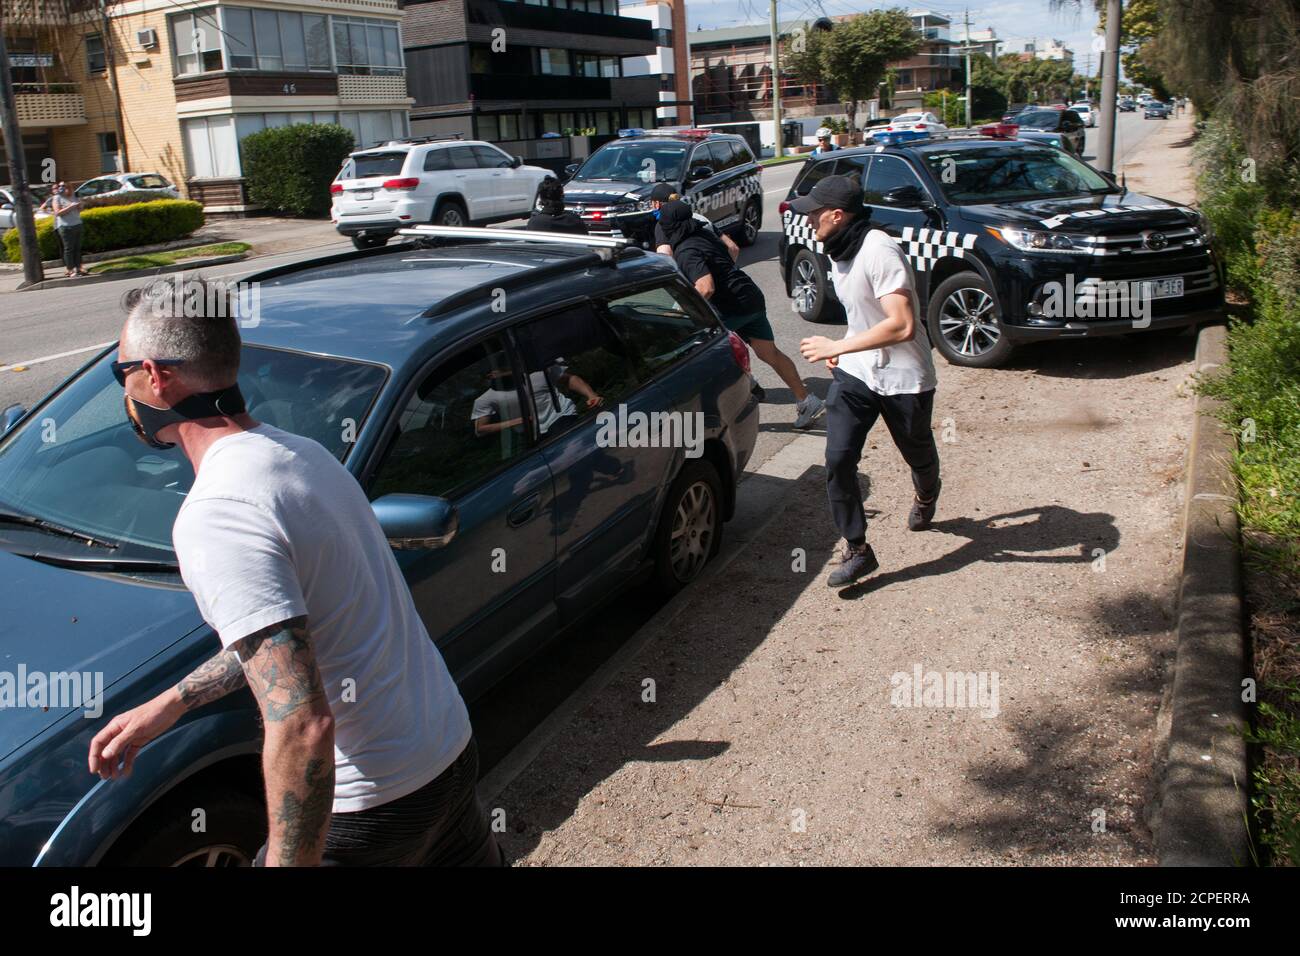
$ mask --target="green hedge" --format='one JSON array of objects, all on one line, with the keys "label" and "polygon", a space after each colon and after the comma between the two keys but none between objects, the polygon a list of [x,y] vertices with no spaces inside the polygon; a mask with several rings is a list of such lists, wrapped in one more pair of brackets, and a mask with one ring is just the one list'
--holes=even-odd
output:
[{"label": "green hedge", "polygon": [[248,200],[271,211],[298,216],[324,215],[331,205],[330,184],[355,144],[351,132],[339,124],[300,124],[283,127],[269,128],[247,136],[240,142]]},{"label": "green hedge", "polygon": [[[86,209],[81,214],[83,225],[83,253],[94,253],[172,241],[189,236],[204,224],[202,205],[195,201],[166,199],[120,206],[108,206]],[[37,221],[37,238],[42,259],[58,259],[60,255],[53,217]],[[3,238],[5,257],[8,262],[22,262],[17,229],[8,229]]]}]

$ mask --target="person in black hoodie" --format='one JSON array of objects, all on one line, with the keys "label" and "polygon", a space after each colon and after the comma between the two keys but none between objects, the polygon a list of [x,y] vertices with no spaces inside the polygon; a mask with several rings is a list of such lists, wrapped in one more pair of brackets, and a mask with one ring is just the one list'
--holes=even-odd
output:
[{"label": "person in black hoodie", "polygon": [[694,217],[691,207],[679,199],[661,205],[658,230],[671,250],[679,270],[717,310],[725,326],[747,342],[758,357],[771,367],[790,389],[796,400],[795,429],[807,429],[825,410],[825,404],[804,385],[792,360],[777,348],[761,290],[734,262],[726,246]]},{"label": "person in black hoodie", "polygon": [[581,218],[574,212],[565,210],[563,185],[554,177],[547,176],[541,183],[538,190],[538,209],[531,214],[527,227],[529,231],[559,232],[586,235],[588,231]]}]

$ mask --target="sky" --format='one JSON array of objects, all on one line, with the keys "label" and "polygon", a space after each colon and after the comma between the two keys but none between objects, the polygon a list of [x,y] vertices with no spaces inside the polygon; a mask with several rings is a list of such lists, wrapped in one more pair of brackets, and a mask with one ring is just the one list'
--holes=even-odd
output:
[{"label": "sky", "polygon": [[[938,0],[932,3],[873,3],[853,0],[778,0],[778,16],[781,21],[819,16],[823,13],[839,15],[895,6],[906,6],[912,11],[930,10],[954,20],[950,35],[955,40],[962,40],[964,28],[961,24],[962,14],[969,6],[972,30],[994,29],[1000,39],[1034,37],[1059,39],[1075,52],[1076,69],[1083,73],[1086,55],[1093,49],[1094,30],[1098,21],[1093,0],[1082,0],[1077,9],[1068,4],[1061,11],[1053,11],[1048,0],[970,0],[969,4],[955,0]],[[685,0],[688,26],[693,31],[698,25],[706,29],[769,21],[769,3],[765,0]],[[1097,72],[1097,59],[1094,54],[1092,62],[1093,74]]]}]

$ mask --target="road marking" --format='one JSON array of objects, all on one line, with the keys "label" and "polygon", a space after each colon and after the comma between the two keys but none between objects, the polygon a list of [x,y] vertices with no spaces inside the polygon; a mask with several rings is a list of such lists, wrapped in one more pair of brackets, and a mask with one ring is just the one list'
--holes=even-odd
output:
[{"label": "road marking", "polygon": [[67,351],[30,360],[0,366],[0,372],[10,371],[16,368],[24,368],[72,356],[105,349],[109,346],[115,344],[116,340],[81,348]]}]

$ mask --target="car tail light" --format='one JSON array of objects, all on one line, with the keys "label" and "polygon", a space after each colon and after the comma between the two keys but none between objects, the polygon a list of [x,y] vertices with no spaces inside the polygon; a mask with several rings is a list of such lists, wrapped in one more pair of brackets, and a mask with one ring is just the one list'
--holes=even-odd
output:
[{"label": "car tail light", "polygon": [[917,123],[915,127],[916,130],[923,130],[927,128],[925,123]]},{"label": "car tail light", "polygon": [[343,188],[342,184],[336,182],[330,184],[330,190],[331,194],[343,193]]},{"label": "car tail light", "polygon": [[384,182],[382,188],[387,189],[398,190],[413,189],[417,188],[420,182],[418,178],[411,177],[409,178],[403,178],[391,179]]},{"label": "car tail light", "polygon": [[781,217],[788,211],[790,207],[790,203],[786,200],[782,200],[779,204],[778,209],[778,213]]},{"label": "car tail light", "polygon": [[749,373],[751,368],[749,352],[748,347],[742,338],[735,332],[729,330],[728,335],[733,357],[737,364],[744,372]]}]

